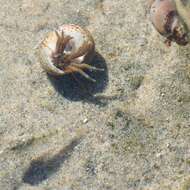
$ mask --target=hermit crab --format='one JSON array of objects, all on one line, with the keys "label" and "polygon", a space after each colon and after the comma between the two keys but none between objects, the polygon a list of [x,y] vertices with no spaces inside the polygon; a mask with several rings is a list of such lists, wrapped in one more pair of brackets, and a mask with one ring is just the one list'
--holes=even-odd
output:
[{"label": "hermit crab", "polygon": [[158,32],[162,35],[166,37],[166,44],[171,45],[169,44],[173,41],[175,42],[179,45],[183,45],[183,46],[189,43],[189,39],[190,21],[190,0],[149,0],[150,8],[150,18],[154,26]]},{"label": "hermit crab", "polygon": [[61,76],[66,74],[78,72],[79,73],[86,78],[94,82],[96,81],[83,71],[87,69],[88,70],[103,71],[103,68],[97,68],[89,64],[92,60],[94,56],[95,52],[95,44],[92,36],[89,31],[77,25],[71,24],[67,24],[60,26],[57,30],[50,32],[40,44],[38,50],[39,48],[39,59],[41,64],[45,71],[51,75],[57,76]]}]

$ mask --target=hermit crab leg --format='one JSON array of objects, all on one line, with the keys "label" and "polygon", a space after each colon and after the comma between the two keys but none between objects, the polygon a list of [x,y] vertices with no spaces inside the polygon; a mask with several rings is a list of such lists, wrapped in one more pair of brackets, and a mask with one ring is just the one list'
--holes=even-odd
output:
[{"label": "hermit crab leg", "polygon": [[77,64],[79,63],[72,63],[71,65],[81,69],[85,69],[97,71],[104,71],[104,69],[102,68],[98,68],[85,63]]},{"label": "hermit crab leg", "polygon": [[55,31],[55,33],[58,39],[56,45],[56,50],[58,54],[60,53],[64,53],[62,52],[64,51],[66,44],[73,38],[69,36],[64,37],[64,33],[62,30],[61,35],[61,37],[57,31]]},{"label": "hermit crab leg", "polygon": [[78,69],[78,73],[79,73],[87,79],[93,82],[96,82],[96,80],[92,78],[82,70],[80,69]]},{"label": "hermit crab leg", "polygon": [[63,52],[67,44],[72,38],[71,36],[67,36],[62,40],[60,50],[61,48],[61,52]]},{"label": "hermit crab leg", "polygon": [[61,53],[62,37],[64,38],[64,36],[61,37],[57,31],[55,31],[55,33],[57,37],[56,47],[55,50],[58,54]]},{"label": "hermit crab leg", "polygon": [[93,82],[96,82],[96,80],[92,78],[82,70],[79,68],[75,68],[77,67],[71,66],[70,65],[66,67],[64,71],[65,73],[69,73],[78,72],[79,73],[87,79]]},{"label": "hermit crab leg", "polygon": [[81,47],[79,48],[77,52],[72,53],[66,57],[65,58],[65,59],[70,60],[77,58],[84,55],[84,53],[85,55],[87,51],[88,53],[89,48],[90,50],[92,45],[90,43],[86,43]]}]

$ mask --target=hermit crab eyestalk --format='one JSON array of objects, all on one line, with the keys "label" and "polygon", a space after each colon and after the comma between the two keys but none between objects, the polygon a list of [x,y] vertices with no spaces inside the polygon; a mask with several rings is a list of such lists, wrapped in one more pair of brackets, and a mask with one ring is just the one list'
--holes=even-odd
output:
[{"label": "hermit crab eyestalk", "polygon": [[189,42],[188,31],[186,25],[179,15],[174,1],[172,0],[156,0],[153,2],[152,0],[152,4],[150,10],[150,17],[153,24],[157,31],[166,38],[166,42],[169,46],[172,40],[173,41],[180,45],[185,45]]},{"label": "hermit crab eyestalk", "polygon": [[95,67],[89,64],[92,60],[94,56],[95,52],[95,44],[92,36],[89,31],[77,25],[71,24],[67,24],[60,26],[57,30],[50,32],[40,44],[39,49],[39,60],[41,64],[45,71],[51,75],[57,76],[61,76],[66,74],[78,72],[79,73],[86,78],[94,82],[96,81],[91,78],[88,74],[83,71],[86,70],[91,70],[102,71],[103,69]]}]

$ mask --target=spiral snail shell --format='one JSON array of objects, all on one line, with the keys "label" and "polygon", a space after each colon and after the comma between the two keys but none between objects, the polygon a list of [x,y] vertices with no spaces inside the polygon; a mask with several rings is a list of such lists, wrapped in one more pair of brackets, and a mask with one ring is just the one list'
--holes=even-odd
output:
[{"label": "spiral snail shell", "polygon": [[77,25],[71,24],[67,24],[60,26],[57,30],[50,32],[40,44],[39,47],[39,59],[42,66],[46,72],[52,75],[57,76],[61,76],[70,73],[78,72],[79,73],[86,78],[94,82],[96,81],[93,79],[86,73],[82,70],[88,69],[89,70],[97,70],[102,71],[103,69],[92,66],[88,64],[93,59],[95,52],[95,44],[92,36],[88,30],[84,29]]},{"label": "spiral snail shell", "polygon": [[150,17],[153,24],[156,29],[159,33],[167,38],[166,42],[169,46],[172,40],[173,41],[180,45],[185,45],[189,42],[188,35],[188,31],[186,25],[183,20],[178,13],[175,2],[172,0],[151,0]]}]

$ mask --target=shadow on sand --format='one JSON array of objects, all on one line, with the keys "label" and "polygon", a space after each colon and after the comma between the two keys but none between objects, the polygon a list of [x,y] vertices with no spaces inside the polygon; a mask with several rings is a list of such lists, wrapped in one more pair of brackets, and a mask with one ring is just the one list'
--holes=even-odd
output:
[{"label": "shadow on sand", "polygon": [[92,82],[84,78],[84,77],[77,73],[61,76],[63,77],[53,77],[49,75],[48,76],[49,79],[56,90],[64,97],[72,101],[84,101],[96,104],[102,104],[102,102],[94,96],[94,94],[101,93],[106,87],[108,83],[108,72],[105,60],[99,53],[96,53],[94,58],[91,64],[92,65],[98,68],[102,68],[105,70],[103,71],[84,71],[88,74],[94,79],[96,80],[96,82]]},{"label": "shadow on sand", "polygon": [[22,179],[24,183],[27,183],[31,185],[37,185],[41,183],[45,180],[46,180],[59,170],[62,164],[64,164],[65,161],[69,159],[73,152],[75,147],[80,143],[82,139],[75,139],[67,146],[63,148],[55,154],[51,156],[49,153],[47,155],[43,155],[36,159],[31,161],[29,168],[28,168],[24,174]]}]

